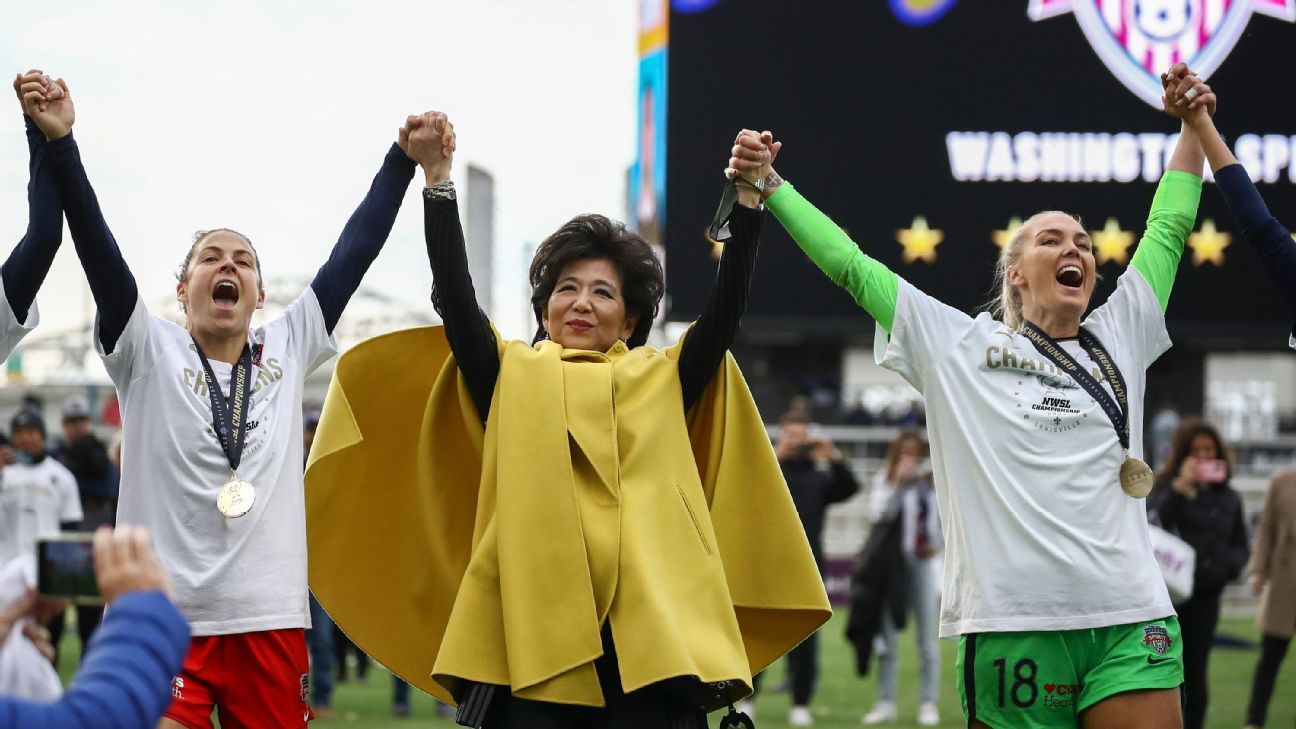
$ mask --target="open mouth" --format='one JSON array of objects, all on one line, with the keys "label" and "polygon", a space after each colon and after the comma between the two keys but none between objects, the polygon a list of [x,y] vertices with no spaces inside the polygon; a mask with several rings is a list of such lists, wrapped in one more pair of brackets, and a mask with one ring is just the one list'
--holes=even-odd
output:
[{"label": "open mouth", "polygon": [[1075,265],[1067,265],[1060,268],[1056,275],[1056,279],[1058,283],[1067,288],[1079,290],[1082,287],[1084,279],[1083,273],[1080,267]]},{"label": "open mouth", "polygon": [[238,286],[233,282],[228,280],[224,280],[216,283],[213,289],[212,297],[215,304],[220,308],[233,308],[238,302],[240,297]]}]

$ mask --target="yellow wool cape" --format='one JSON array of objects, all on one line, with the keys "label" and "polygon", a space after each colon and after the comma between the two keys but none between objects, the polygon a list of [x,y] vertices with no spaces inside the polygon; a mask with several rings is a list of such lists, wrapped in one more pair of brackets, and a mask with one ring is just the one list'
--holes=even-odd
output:
[{"label": "yellow wool cape", "polygon": [[677,364],[680,347],[628,349],[620,342],[607,354],[562,348],[554,343],[500,343],[501,368],[485,429],[439,326],[380,335],[349,350],[338,361],[308,463],[306,486],[310,586],[325,609],[363,650],[399,676],[447,703],[460,679],[510,686],[513,694],[526,699],[592,706],[605,705],[593,662],[601,655],[600,626],[609,620],[625,692],[680,675],[720,684],[724,700],[750,693],[750,678],[825,623],[831,612],[820,576],[752,397],[732,356],[728,355],[703,396],[685,419]]}]

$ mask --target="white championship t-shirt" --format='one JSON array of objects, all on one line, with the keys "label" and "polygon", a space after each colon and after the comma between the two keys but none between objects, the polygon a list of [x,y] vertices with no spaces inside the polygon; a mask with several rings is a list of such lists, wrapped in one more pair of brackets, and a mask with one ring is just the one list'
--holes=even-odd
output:
[{"label": "white championship t-shirt", "polygon": [[22,555],[36,556],[36,538],[57,535],[63,522],[80,522],[83,517],[77,484],[74,475],[53,457],[47,456],[38,464],[17,463],[5,466],[0,473],[0,565]]},{"label": "white championship t-shirt", "polygon": [[[1126,496],[1119,485],[1119,469],[1125,456],[1111,421],[1094,399],[1038,352],[1026,337],[1016,334],[986,313],[974,318],[937,301],[901,279],[891,336],[879,327],[875,348],[878,362],[900,374],[925,396],[932,465],[946,546],[940,636],[982,632],[1061,630],[1109,626],[1162,618],[1175,613],[1150,546],[1144,501]],[[1131,456],[1141,457],[1145,369],[1170,346],[1157,297],[1140,272],[1129,267],[1109,300],[1089,315],[1082,324],[1108,351],[1126,383],[1130,406]],[[1102,379],[1094,363],[1074,339],[1059,342],[1078,363]]]},{"label": "white championship t-shirt", "polygon": [[36,302],[33,301],[27,313],[27,318],[25,322],[20,322],[12,308],[7,297],[2,280],[0,280],[0,361],[7,359],[22,338],[37,326],[39,318]]},{"label": "white championship t-shirt", "polygon": [[[316,295],[310,287],[278,319],[248,333],[252,346],[262,345],[255,366],[247,435],[238,474],[256,488],[255,505],[242,518],[228,519],[216,509],[217,493],[230,477],[230,465],[216,434],[202,365],[188,331],[171,322],[150,315],[140,299],[111,355],[101,355],[118,392],[122,418],[122,460],[117,523],[149,526],[158,554],[171,579],[178,604],[197,637],[309,626],[303,474],[302,397],[305,377],[336,352],[337,344],[327,331]],[[224,397],[229,395],[231,364],[210,361]],[[101,346],[96,325],[96,347]]]}]

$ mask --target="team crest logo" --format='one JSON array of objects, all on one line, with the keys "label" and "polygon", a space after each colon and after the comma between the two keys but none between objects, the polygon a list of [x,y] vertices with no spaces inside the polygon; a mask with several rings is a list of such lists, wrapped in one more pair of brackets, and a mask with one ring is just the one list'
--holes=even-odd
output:
[{"label": "team crest logo", "polygon": [[1171,645],[1171,640],[1165,627],[1158,625],[1146,625],[1144,628],[1145,637],[1142,643],[1151,649],[1158,655],[1164,655],[1169,649]]},{"label": "team crest logo", "polygon": [[1037,21],[1070,12],[1074,14],[1086,37],[1106,66],[1127,88],[1152,106],[1160,108],[1162,92],[1159,74],[1175,63],[1184,62],[1205,80],[1218,68],[1239,39],[1254,12],[1296,23],[1296,0],[1030,0],[1028,16]]}]

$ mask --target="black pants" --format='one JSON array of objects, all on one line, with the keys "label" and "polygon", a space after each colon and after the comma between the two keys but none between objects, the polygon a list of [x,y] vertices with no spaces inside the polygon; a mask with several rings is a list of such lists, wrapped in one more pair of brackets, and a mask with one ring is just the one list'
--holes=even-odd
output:
[{"label": "black pants", "polygon": [[602,708],[567,705],[521,699],[510,695],[507,689],[498,690],[482,729],[707,729],[706,713],[690,708],[679,696],[660,684],[648,686],[628,694],[623,691],[616,655],[609,630],[603,630],[604,655],[594,662],[606,706]]},{"label": "black pants", "polygon": [[1255,671],[1246,715],[1248,724],[1263,726],[1266,720],[1268,706],[1273,693],[1276,677],[1292,638],[1284,638],[1264,633],[1261,644],[1261,652]]},{"label": "black pants", "polygon": [[1185,676],[1184,690],[1185,694],[1185,729],[1202,729],[1208,701],[1208,659],[1220,614],[1220,599],[1218,592],[1202,596],[1195,596],[1178,608],[1178,619],[1180,624]]},{"label": "black pants", "polygon": [[[813,633],[800,644],[787,654],[788,683],[791,689],[793,706],[809,706],[818,680],[818,660],[817,633]],[[760,689],[763,672],[753,677],[753,698]]]},{"label": "black pants", "polygon": [[334,639],[333,646],[338,682],[344,682],[348,681],[348,668],[346,659],[349,654],[354,654],[357,660],[356,669],[356,676],[358,681],[362,682],[366,681],[369,667],[369,657],[345,635],[340,628],[334,626]]}]

